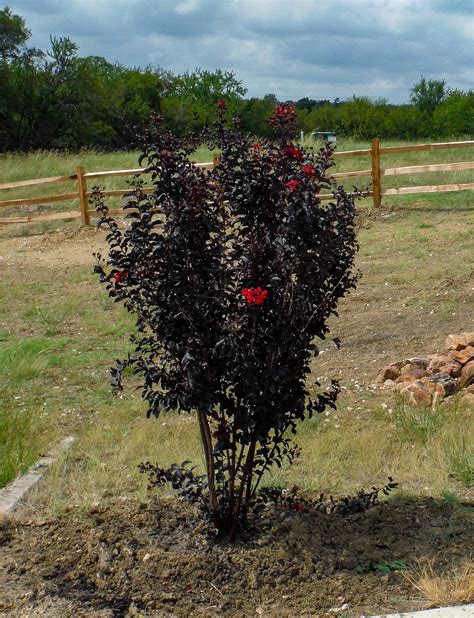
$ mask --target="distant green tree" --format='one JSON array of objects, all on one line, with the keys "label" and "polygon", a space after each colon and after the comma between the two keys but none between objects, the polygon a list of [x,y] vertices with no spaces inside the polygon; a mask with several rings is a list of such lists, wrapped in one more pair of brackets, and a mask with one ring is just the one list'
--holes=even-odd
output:
[{"label": "distant green tree", "polygon": [[412,105],[405,104],[405,105],[390,106],[384,115],[383,122],[383,126],[381,130],[381,135],[386,138],[407,140],[424,137],[424,115],[419,109]]},{"label": "distant green tree", "polygon": [[277,106],[279,103],[279,101],[275,94],[271,93],[269,93],[264,95],[263,100],[271,102],[274,106]]},{"label": "distant green tree", "polygon": [[24,56],[14,60],[11,65],[12,79],[14,86],[15,107],[12,114],[13,123],[15,127],[15,135],[11,136],[20,149],[45,148],[52,147],[56,139],[68,130],[82,103],[84,87],[77,61],[77,45],[68,38],[57,38],[51,37],[51,50],[45,54],[30,57]]},{"label": "distant green tree", "polygon": [[197,69],[192,72],[187,72],[176,77],[167,95],[162,102],[162,107],[167,125],[176,133],[181,134],[187,129],[198,130],[213,121],[216,103],[221,99],[225,99],[227,106],[231,112],[235,112],[238,103],[245,94],[246,90],[233,71],[225,71],[219,68],[213,72],[205,70]]},{"label": "distant green tree", "polygon": [[238,79],[233,71],[225,71],[219,68],[213,72],[205,70],[197,69],[192,72],[186,72],[175,79],[173,90],[172,94],[197,101],[211,101],[215,104],[220,98],[225,98],[227,103],[233,100],[237,100],[245,95],[246,90]]},{"label": "distant green tree", "polygon": [[422,77],[420,81],[412,87],[410,99],[413,104],[421,111],[429,115],[432,115],[437,107],[443,102],[448,94],[445,80],[427,80]]},{"label": "distant green tree", "polygon": [[433,118],[433,130],[438,134],[446,136],[451,136],[474,135],[474,91],[464,92],[456,90],[451,92],[439,107],[434,111]]},{"label": "distant green tree", "polygon": [[340,120],[341,112],[341,108],[338,106],[328,102],[324,102],[322,106],[314,106],[311,111],[306,115],[303,111],[301,112],[302,118],[301,126],[299,128],[309,133],[315,131],[333,131],[342,129]]},{"label": "distant green tree", "polygon": [[315,107],[320,107],[325,104],[329,103],[329,100],[316,100],[305,97],[300,99],[295,102],[295,106],[297,110],[301,110],[306,109],[310,111]]},{"label": "distant green tree", "polygon": [[246,131],[256,136],[267,137],[271,136],[271,130],[267,120],[271,115],[277,104],[273,98],[266,96],[262,99],[258,98],[252,98],[241,101],[236,110],[242,124],[242,128]]},{"label": "distant green tree", "polygon": [[350,135],[360,139],[366,140],[375,137],[381,137],[383,132],[383,124],[384,118],[387,108],[387,104],[385,100],[372,101],[367,97],[354,97],[350,100],[342,104],[337,118],[338,124],[336,128],[341,133],[345,135]]},{"label": "distant green tree", "polygon": [[18,57],[22,52],[26,42],[30,38],[31,33],[26,27],[24,19],[20,16],[12,13],[7,5],[3,10],[0,10],[0,60],[6,61]]}]

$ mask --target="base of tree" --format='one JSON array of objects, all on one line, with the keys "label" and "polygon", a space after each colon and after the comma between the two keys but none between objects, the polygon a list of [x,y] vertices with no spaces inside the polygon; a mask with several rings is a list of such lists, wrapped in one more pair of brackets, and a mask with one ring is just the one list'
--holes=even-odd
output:
[{"label": "base of tree", "polygon": [[212,542],[208,525],[195,508],[173,497],[161,496],[149,504],[118,500],[95,507],[85,514],[71,512],[62,519],[0,524],[0,561],[5,575],[0,610],[10,615],[72,615],[84,617],[125,615],[174,616],[252,615],[287,616],[324,613],[341,606],[350,615],[373,614],[417,609],[424,603],[400,571],[417,561],[439,556],[442,563],[435,560],[435,571],[454,569],[468,558],[469,544],[468,510],[461,504],[424,498],[390,500],[365,513],[347,517],[326,514],[309,509],[293,510],[279,506],[272,506],[263,511],[243,543]]}]

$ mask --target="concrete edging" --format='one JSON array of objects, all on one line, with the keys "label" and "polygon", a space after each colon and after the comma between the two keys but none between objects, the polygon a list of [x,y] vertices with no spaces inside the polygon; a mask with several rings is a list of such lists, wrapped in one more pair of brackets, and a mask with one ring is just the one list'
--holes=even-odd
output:
[{"label": "concrete edging", "polygon": [[468,618],[474,616],[474,604],[470,604],[468,605],[452,606],[411,612],[407,612],[380,616],[373,616],[369,618],[451,618]]},{"label": "concrete edging", "polygon": [[4,488],[0,489],[0,515],[13,513],[26,499],[30,493],[41,481],[43,477],[52,464],[58,457],[62,453],[69,448],[75,439],[72,435],[65,438],[46,455],[33,464],[28,472],[18,477]]}]

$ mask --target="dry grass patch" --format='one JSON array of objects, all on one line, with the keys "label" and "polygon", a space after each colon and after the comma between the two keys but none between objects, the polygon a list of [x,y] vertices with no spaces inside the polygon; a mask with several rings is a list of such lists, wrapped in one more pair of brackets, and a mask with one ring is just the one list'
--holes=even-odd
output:
[{"label": "dry grass patch", "polygon": [[401,575],[421,594],[424,601],[424,609],[474,603],[474,563],[471,561],[463,563],[451,571],[437,574],[434,568],[434,561],[431,560],[424,564],[419,564],[411,571],[403,571]]}]

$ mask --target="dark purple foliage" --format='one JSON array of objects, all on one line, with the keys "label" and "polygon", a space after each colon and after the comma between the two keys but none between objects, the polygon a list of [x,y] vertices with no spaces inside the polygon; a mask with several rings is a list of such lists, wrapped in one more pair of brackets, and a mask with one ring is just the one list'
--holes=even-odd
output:
[{"label": "dark purple foliage", "polygon": [[[330,145],[313,154],[293,143],[295,112],[291,106],[278,106],[270,120],[275,138],[257,143],[239,130],[238,120],[227,124],[225,103],[219,101],[215,126],[200,134],[179,138],[162,129],[158,117],[145,137],[141,161],[145,161],[153,183],[153,193],[144,193],[141,180],[137,180],[124,208],[138,209],[126,215],[130,223],[124,232],[109,215],[100,193],[94,198],[108,228],[109,255],[106,265],[100,257],[96,268],[110,295],[136,315],[137,333],[132,338],[136,351],[133,357],[118,363],[113,372],[115,386],[121,388],[122,370],[130,365],[143,380],[143,398],[148,402],[148,416],[170,411],[196,411],[206,460],[206,475],[197,479],[185,465],[166,470],[145,464],[156,485],[169,482],[187,496],[202,501],[220,533],[233,535],[245,524],[247,511],[255,501],[262,476],[271,465],[293,460],[298,452],[289,435],[296,432],[297,422],[335,406],[338,389],[336,381],[325,393],[317,383],[309,390],[306,380],[312,357],[318,354],[317,339],[324,339],[328,333],[327,318],[336,312],[337,301],[355,286],[356,278],[352,271],[356,248],[353,197],[331,183],[327,173],[332,164]],[[188,159],[201,142],[221,151],[219,166],[207,172],[195,167]],[[334,201],[323,202],[317,197],[322,188],[334,191]]]}]

